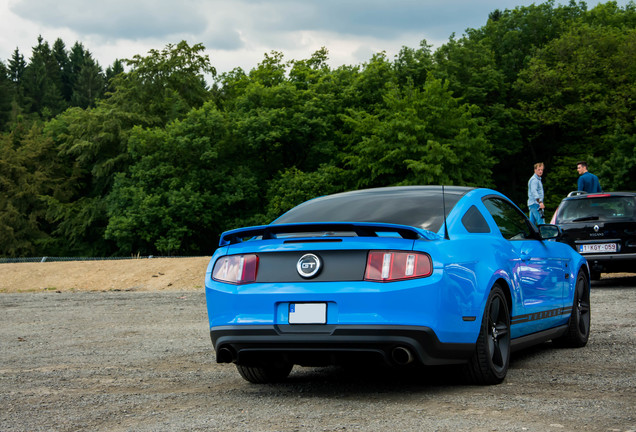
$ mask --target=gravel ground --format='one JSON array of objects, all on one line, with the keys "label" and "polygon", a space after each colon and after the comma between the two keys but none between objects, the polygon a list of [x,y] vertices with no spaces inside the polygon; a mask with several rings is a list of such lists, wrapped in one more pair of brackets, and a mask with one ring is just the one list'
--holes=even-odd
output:
[{"label": "gravel ground", "polygon": [[514,355],[507,379],[501,385],[485,387],[467,385],[459,380],[454,369],[435,368],[409,374],[378,370],[352,372],[336,368],[295,368],[287,382],[275,385],[253,385],[242,380],[233,365],[216,365],[208,331],[203,291],[157,292],[53,292],[0,294],[0,431],[75,431],[79,430],[142,431],[204,430],[209,431],[375,431],[391,429],[395,431],[636,431],[636,325],[633,314],[636,303],[636,276],[596,281],[592,291],[592,335],[584,349],[557,349],[548,343]]}]

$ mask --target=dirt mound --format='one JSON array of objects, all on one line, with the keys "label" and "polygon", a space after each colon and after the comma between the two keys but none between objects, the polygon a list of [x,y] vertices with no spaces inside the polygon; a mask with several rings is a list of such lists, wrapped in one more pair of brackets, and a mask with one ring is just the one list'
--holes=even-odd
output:
[{"label": "dirt mound", "polygon": [[194,258],[155,258],[91,261],[23,263],[0,264],[0,292],[75,291],[149,291],[178,290],[203,290],[205,273],[210,257],[196,257]]}]

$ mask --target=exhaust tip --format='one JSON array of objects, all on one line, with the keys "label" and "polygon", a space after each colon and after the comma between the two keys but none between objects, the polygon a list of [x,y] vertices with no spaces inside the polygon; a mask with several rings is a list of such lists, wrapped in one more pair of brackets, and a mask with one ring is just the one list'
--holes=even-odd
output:
[{"label": "exhaust tip", "polygon": [[217,363],[232,363],[235,359],[235,357],[232,351],[228,348],[223,347],[219,349],[216,354],[216,359]]},{"label": "exhaust tip", "polygon": [[391,351],[391,356],[394,362],[399,365],[405,365],[411,363],[414,359],[413,355],[410,349],[403,347],[396,347]]}]

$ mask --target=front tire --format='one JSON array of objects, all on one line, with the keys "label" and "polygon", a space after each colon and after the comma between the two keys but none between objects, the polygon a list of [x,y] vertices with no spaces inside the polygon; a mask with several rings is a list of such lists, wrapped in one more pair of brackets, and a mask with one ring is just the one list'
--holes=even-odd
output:
[{"label": "front tire", "polygon": [[568,325],[568,329],[565,335],[556,340],[557,343],[563,346],[576,348],[585,346],[589,339],[591,319],[590,296],[590,289],[587,277],[584,272],[579,272],[575,285],[572,311]]},{"label": "front tire", "polygon": [[473,356],[466,367],[466,371],[470,380],[476,384],[487,385],[499,384],[504,380],[509,366],[510,350],[510,313],[504,293],[500,286],[496,284],[492,288],[486,303],[481,328]]},{"label": "front tire", "polygon": [[275,364],[271,364],[258,366],[236,365],[239,373],[246,381],[256,384],[263,384],[280,382],[286,379],[292,369],[293,365],[288,363],[277,363]]}]

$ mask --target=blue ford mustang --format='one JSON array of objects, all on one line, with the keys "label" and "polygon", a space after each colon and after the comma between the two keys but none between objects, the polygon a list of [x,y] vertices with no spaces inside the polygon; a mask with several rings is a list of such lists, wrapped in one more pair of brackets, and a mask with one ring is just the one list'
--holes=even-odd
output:
[{"label": "blue ford mustang", "polygon": [[590,297],[589,270],[585,259],[566,244],[550,240],[559,237],[559,228],[553,225],[533,226],[519,208],[495,190],[464,187],[410,186],[362,190],[320,197],[301,204],[268,225],[225,231],[206,271],[205,285],[211,337],[218,363],[235,363],[242,378],[254,383],[266,383],[285,379],[294,365],[313,366],[381,361],[394,366],[460,364],[473,383],[498,384],[506,377],[511,351],[549,340],[571,347],[586,346],[590,329]]}]

